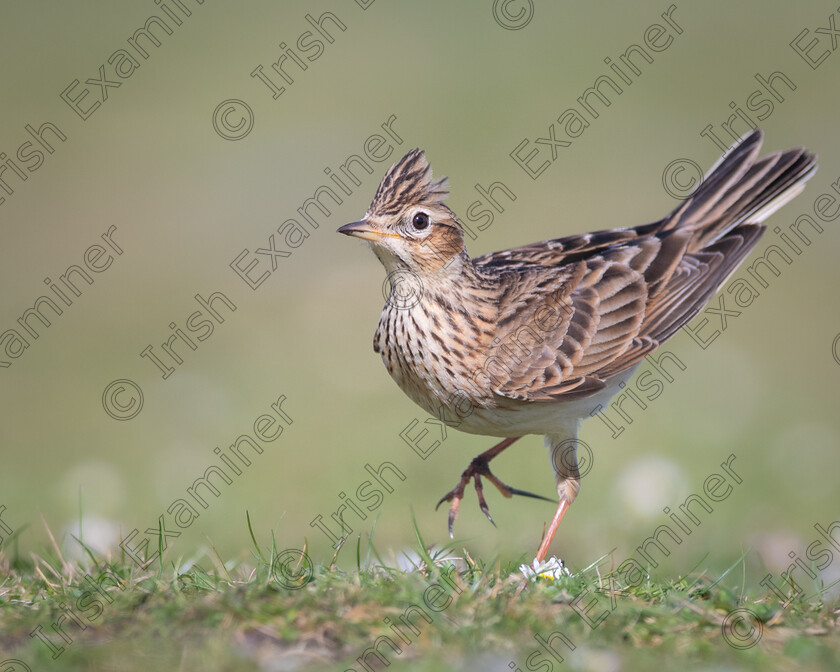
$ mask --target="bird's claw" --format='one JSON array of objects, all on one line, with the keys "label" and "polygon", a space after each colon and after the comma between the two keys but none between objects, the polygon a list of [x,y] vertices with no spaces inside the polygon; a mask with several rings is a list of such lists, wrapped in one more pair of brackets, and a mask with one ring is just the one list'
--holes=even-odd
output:
[{"label": "bird's claw", "polygon": [[555,501],[537,494],[511,487],[502,482],[490,471],[488,460],[481,456],[474,458],[468,467],[462,474],[460,481],[452,490],[441,498],[436,506],[436,511],[444,501],[451,501],[448,519],[448,527],[450,538],[454,537],[454,523],[458,515],[459,508],[468,482],[473,478],[480,509],[494,526],[496,525],[489,512],[489,508],[484,496],[481,476],[487,477],[496,487],[504,497],[509,498],[515,495],[524,496],[547,501]]}]

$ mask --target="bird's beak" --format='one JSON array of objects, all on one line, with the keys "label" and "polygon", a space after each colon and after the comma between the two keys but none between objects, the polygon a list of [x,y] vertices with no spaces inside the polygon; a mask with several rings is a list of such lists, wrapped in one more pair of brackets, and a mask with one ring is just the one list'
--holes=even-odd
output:
[{"label": "bird's beak", "polygon": [[385,232],[372,228],[364,219],[363,221],[353,222],[340,227],[336,232],[370,241],[378,241],[385,237],[400,237],[395,234]]}]

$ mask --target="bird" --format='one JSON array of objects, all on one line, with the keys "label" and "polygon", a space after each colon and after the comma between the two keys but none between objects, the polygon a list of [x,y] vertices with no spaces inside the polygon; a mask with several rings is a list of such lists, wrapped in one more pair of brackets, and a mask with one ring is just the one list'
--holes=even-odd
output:
[{"label": "bird", "polygon": [[759,157],[764,132],[757,128],[737,141],[706,174],[697,188],[667,216],[653,223],[561,237],[470,258],[466,250],[463,224],[444,202],[449,194],[448,178],[435,179],[423,149],[410,150],[386,172],[362,220],[339,227],[337,232],[366,241],[386,270],[389,290],[372,345],[403,392],[428,413],[460,431],[503,439],[471,461],[454,488],[437,503],[450,502],[448,525],[450,537],[467,484],[473,480],[480,509],[495,526],[482,490],[484,477],[507,498],[516,495],[548,499],[507,485],[491,472],[489,463],[524,435],[543,435],[555,477],[557,509],[536,553],[535,566],[544,561],[561,521],[581,490],[577,437],[580,423],[618,392],[644,359],[675,334],[702,309],[761,239],[767,218],[800,192],[817,168],[817,156],[800,147]]}]

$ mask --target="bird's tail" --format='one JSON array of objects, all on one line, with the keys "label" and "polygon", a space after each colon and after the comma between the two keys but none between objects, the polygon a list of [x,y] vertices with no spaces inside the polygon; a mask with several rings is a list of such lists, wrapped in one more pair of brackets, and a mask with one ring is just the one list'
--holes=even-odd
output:
[{"label": "bird's tail", "polygon": [[793,198],[804,188],[804,183],[817,171],[816,156],[802,148],[772,153],[757,159],[763,139],[763,131],[757,129],[747,135],[709,170],[698,189],[662,222],[659,233],[677,229],[695,231],[685,250],[690,253],[705,249],[739,225],[760,223]]}]

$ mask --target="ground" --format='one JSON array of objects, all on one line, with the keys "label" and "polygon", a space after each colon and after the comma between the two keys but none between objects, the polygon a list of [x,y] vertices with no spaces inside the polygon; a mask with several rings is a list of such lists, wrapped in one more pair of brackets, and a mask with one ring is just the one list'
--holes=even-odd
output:
[{"label": "ground", "polygon": [[24,559],[6,549],[0,557],[3,579],[0,589],[0,647],[3,670],[273,670],[545,670],[590,670],[600,672],[637,669],[836,670],[840,661],[840,604],[821,601],[822,591],[804,591],[788,604],[772,592],[745,596],[738,591],[742,561],[718,578],[696,571],[661,584],[639,574],[634,586],[621,583],[628,577],[612,569],[609,556],[579,573],[526,578],[517,566],[479,560],[446,548],[429,552],[419,535],[416,550],[400,567],[387,567],[370,541],[358,539],[339,550],[355,560],[356,570],[339,569],[335,560],[314,564],[305,552],[278,552],[276,543],[253,547],[247,559],[223,563],[211,548],[199,558],[166,560],[166,553],[142,569],[124,555],[108,562],[89,552],[86,562],[66,562],[57,549]]}]

